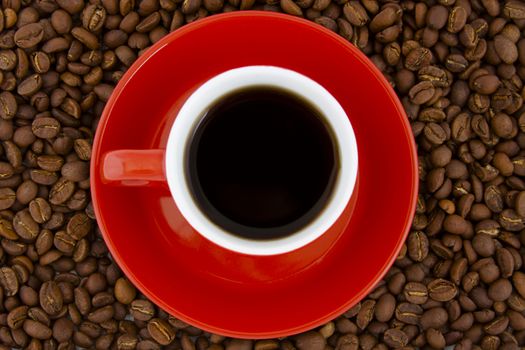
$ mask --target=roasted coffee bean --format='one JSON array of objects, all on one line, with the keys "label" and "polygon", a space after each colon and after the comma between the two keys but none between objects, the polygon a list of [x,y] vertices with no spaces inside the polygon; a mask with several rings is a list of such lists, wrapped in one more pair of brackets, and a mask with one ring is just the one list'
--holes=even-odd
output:
[{"label": "roasted coffee bean", "polygon": [[446,344],[445,338],[444,337],[442,333],[438,330],[431,328],[430,328],[426,330],[425,335],[428,344],[434,348],[444,348]]},{"label": "roasted coffee bean", "polygon": [[72,162],[68,162],[61,167],[61,173],[64,179],[74,182],[78,182],[84,180],[86,180],[89,176],[89,165],[87,162],[79,161],[74,161]]},{"label": "roasted coffee bean", "polygon": [[116,299],[123,304],[129,304],[135,299],[136,293],[135,287],[126,279],[121,278],[116,281],[114,292]]},{"label": "roasted coffee bean", "polygon": [[504,63],[511,64],[515,62],[518,58],[518,51],[516,45],[509,39],[503,35],[496,35],[494,38],[494,47],[496,52],[499,57]]},{"label": "roasted coffee bean", "polygon": [[396,319],[404,323],[414,325],[418,325],[420,321],[420,318],[424,310],[418,305],[404,302],[397,305],[395,312]]},{"label": "roasted coffee bean", "polygon": [[494,320],[484,325],[484,330],[487,334],[492,335],[498,335],[502,333],[507,327],[509,322],[509,320],[507,316],[500,316]]},{"label": "roasted coffee bean", "polygon": [[19,237],[15,231],[11,222],[11,221],[6,220],[4,219],[0,219],[0,236],[1,236],[9,240],[17,240]]},{"label": "roasted coffee bean", "polygon": [[71,181],[64,178],[60,178],[52,187],[49,193],[49,200],[51,204],[59,205],[63,204],[69,200],[74,193],[75,189],[75,184]]},{"label": "roasted coffee bean", "polygon": [[9,208],[15,203],[16,199],[16,193],[10,188],[0,188],[0,210],[4,210]]},{"label": "roasted coffee bean", "polygon": [[375,307],[376,302],[372,300],[368,300],[363,303],[362,304],[360,310],[357,315],[357,320],[356,322],[358,327],[362,329],[366,328],[367,325],[371,322],[374,315]]},{"label": "roasted coffee bean", "polygon": [[366,24],[369,20],[369,18],[364,7],[357,1],[348,1],[343,8],[343,13],[346,18],[352,25],[357,26],[362,26]]},{"label": "roasted coffee bean", "polygon": [[393,317],[396,305],[396,300],[394,296],[390,293],[386,293],[381,296],[378,300],[376,304],[375,310],[375,317],[378,321],[383,322],[387,322]]},{"label": "roasted coffee bean", "polygon": [[452,299],[456,296],[458,292],[457,288],[454,284],[449,281],[442,279],[435,279],[427,285],[429,297],[437,301],[448,301]]},{"label": "roasted coffee bean", "polygon": [[16,233],[22,238],[28,241],[32,241],[35,240],[39,232],[39,227],[37,223],[33,219],[30,214],[28,210],[24,210],[18,212],[13,219],[13,227]]},{"label": "roasted coffee bean", "polygon": [[390,329],[389,329],[384,333],[383,338],[384,336],[384,342],[388,345],[395,348],[399,348],[404,346],[407,345],[408,341],[408,336],[401,330],[394,328]]},{"label": "roasted coffee bean", "polygon": [[30,336],[37,339],[42,340],[50,339],[52,335],[52,331],[49,327],[44,324],[40,323],[40,322],[29,319],[26,319],[23,324],[23,330]]},{"label": "roasted coffee bean", "polygon": [[91,220],[84,214],[80,213],[73,216],[69,221],[67,225],[67,233],[77,240],[79,240],[89,233],[91,229]]},{"label": "roasted coffee bean", "polygon": [[416,282],[410,282],[405,285],[404,290],[404,295],[407,301],[414,304],[425,304],[428,299],[428,292],[427,288],[424,284]]},{"label": "roasted coffee bean", "polygon": [[446,323],[448,319],[448,315],[445,309],[440,307],[436,307],[428,310],[423,313],[420,320],[420,324],[423,329],[434,328],[438,329],[442,327]]},{"label": "roasted coffee bean", "polygon": [[43,283],[40,289],[39,296],[40,300],[40,304],[43,310],[51,316],[56,315],[62,310],[63,304],[63,297],[60,289],[56,283],[52,281],[48,281]]},{"label": "roasted coffee bean", "polygon": [[89,294],[86,289],[82,287],[79,287],[74,290],[74,298],[76,307],[80,313],[80,314],[84,315],[88,314],[91,308],[91,300],[89,296]]},{"label": "roasted coffee bean", "polygon": [[147,325],[148,331],[152,338],[157,342],[162,345],[169,345],[175,338],[176,332],[170,324],[164,320],[158,318],[154,318],[149,321]]},{"label": "roasted coffee bean", "polygon": [[[0,117],[3,119],[12,119],[15,115],[17,111],[18,107],[16,100],[14,96],[11,92],[7,91],[0,92]],[[1,52],[0,55],[0,64],[1,66],[2,59]]]},{"label": "roasted coffee bean", "polygon": [[27,316],[28,306],[22,305],[11,310],[7,316],[7,325],[12,329],[16,329],[21,328]]},{"label": "roasted coffee bean", "polygon": [[411,258],[415,261],[423,261],[427,257],[429,250],[429,242],[427,236],[422,232],[415,231],[410,233],[408,240],[408,253]]},{"label": "roasted coffee bean", "polygon": [[148,321],[154,317],[155,311],[153,304],[147,300],[138,299],[133,301],[130,306],[131,313],[134,318],[141,321]]},{"label": "roasted coffee bean", "polygon": [[405,60],[405,67],[412,71],[417,71],[420,69],[429,65],[432,59],[432,54],[430,50],[426,48],[417,48],[409,52]]},{"label": "roasted coffee bean", "polygon": [[26,49],[34,47],[41,42],[44,36],[44,29],[41,23],[31,23],[23,26],[16,31],[14,35],[14,42],[18,47]]},{"label": "roasted coffee bean", "polygon": [[76,27],[71,30],[71,35],[76,39],[83,44],[88,48],[92,50],[96,50],[99,48],[100,44],[97,38],[94,34],[87,30],[81,27]]},{"label": "roasted coffee bean", "polygon": [[464,27],[466,23],[468,15],[467,11],[464,7],[460,6],[455,6],[450,10],[448,19],[447,30],[452,33],[457,33],[461,31]]}]

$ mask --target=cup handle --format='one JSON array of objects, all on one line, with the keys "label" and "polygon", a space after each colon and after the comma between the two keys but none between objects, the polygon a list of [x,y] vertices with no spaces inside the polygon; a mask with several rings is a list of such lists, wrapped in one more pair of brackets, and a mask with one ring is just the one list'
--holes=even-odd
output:
[{"label": "cup handle", "polygon": [[104,183],[112,183],[127,186],[146,186],[161,182],[166,182],[165,167],[165,150],[159,149],[153,149],[149,150],[119,150],[108,152],[102,157],[101,178]]}]

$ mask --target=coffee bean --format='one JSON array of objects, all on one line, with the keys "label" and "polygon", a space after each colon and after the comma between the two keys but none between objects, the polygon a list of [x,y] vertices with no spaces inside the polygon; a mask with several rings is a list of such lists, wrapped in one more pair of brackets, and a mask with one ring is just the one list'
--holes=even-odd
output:
[{"label": "coffee bean", "polygon": [[75,189],[75,184],[71,181],[64,178],[60,178],[52,187],[49,193],[49,200],[51,204],[59,205],[64,203],[69,200],[74,193]]},{"label": "coffee bean", "polygon": [[404,323],[414,325],[418,325],[420,321],[420,318],[424,310],[418,305],[404,302],[397,305],[395,312],[396,319]]},{"label": "coffee bean", "polygon": [[438,329],[442,327],[446,323],[448,319],[448,315],[445,309],[440,307],[436,307],[428,310],[423,313],[420,320],[420,324],[423,329],[433,328]]},{"label": "coffee bean", "polygon": [[430,50],[426,48],[416,48],[408,53],[405,60],[405,67],[412,71],[417,71],[420,69],[429,65],[432,59],[432,54]]},{"label": "coffee bean", "polygon": [[97,323],[101,323],[110,320],[114,315],[114,309],[112,305],[109,305],[105,306],[95,310],[88,314],[88,319],[92,322]]},{"label": "coffee bean", "polygon": [[0,210],[4,210],[9,208],[15,203],[16,199],[16,194],[12,189],[8,188],[0,188]]},{"label": "coffee bean", "polygon": [[424,233],[416,231],[409,234],[408,243],[408,253],[411,258],[415,261],[423,261],[428,254],[429,250],[429,244],[428,239]]},{"label": "coffee bean", "polygon": [[355,26],[363,26],[370,20],[365,10],[361,4],[357,1],[349,1],[344,5],[343,10],[344,15],[348,22]]},{"label": "coffee bean", "polygon": [[66,231],[59,231],[57,232],[56,232],[53,240],[54,246],[61,252],[65,254],[70,255],[72,254],[75,248],[76,242],[76,240],[65,232]]},{"label": "coffee bean", "polygon": [[19,84],[17,89],[17,93],[23,96],[28,97],[26,96],[31,96],[37,92],[42,86],[43,82],[41,76],[38,74],[33,74],[25,79],[21,82]]},{"label": "coffee bean", "polygon": [[91,159],[91,152],[92,150],[91,145],[89,141],[85,139],[76,139],[74,143],[74,148],[77,155],[81,160],[85,160],[86,161]]},{"label": "coffee bean", "polygon": [[[167,345],[171,343],[175,339],[176,331],[172,328],[170,324],[163,320],[158,318],[154,318],[149,321],[147,325],[148,331],[149,333],[155,341],[162,345]],[[325,339],[321,337],[323,340]]]},{"label": "coffee bean", "polygon": [[17,240],[19,237],[16,233],[11,222],[7,220],[3,219],[0,219],[0,236],[1,236],[9,240]]},{"label": "coffee bean", "polygon": [[475,251],[480,255],[484,257],[488,257],[493,255],[495,252],[495,247],[494,240],[487,234],[481,233],[476,235],[473,239],[472,244]]},{"label": "coffee bean", "polygon": [[416,282],[410,282],[405,285],[404,290],[404,295],[407,301],[414,304],[425,304],[428,298],[428,293],[427,288],[424,284]]},{"label": "coffee bean", "polygon": [[13,227],[17,234],[22,238],[26,240],[31,241],[35,240],[39,232],[39,227],[37,223],[33,219],[30,214],[28,210],[24,210],[18,212],[13,219]]},{"label": "coffee bean", "polygon": [[494,47],[500,59],[507,64],[511,64],[515,62],[518,58],[518,51],[516,45],[509,39],[503,35],[496,35],[494,38]]},{"label": "coffee bean", "polygon": [[448,232],[454,234],[461,235],[465,234],[471,229],[471,225],[469,225],[469,222],[459,215],[454,214],[446,217],[443,223],[443,228]]},{"label": "coffee bean", "polygon": [[71,35],[76,39],[86,46],[88,48],[92,50],[96,50],[99,48],[100,44],[97,38],[94,34],[87,30],[81,27],[76,27],[71,30]]},{"label": "coffee bean", "polygon": [[468,67],[469,63],[465,57],[459,54],[452,54],[448,56],[447,57],[445,61],[445,65],[448,70],[454,73],[461,73],[465,71]]},{"label": "coffee bean", "polygon": [[525,274],[521,272],[517,271],[513,273],[512,279],[514,287],[521,297],[525,298]]},{"label": "coffee bean", "polygon": [[500,80],[496,75],[492,75],[488,74],[489,75],[483,75],[478,77],[473,81],[472,86],[475,91],[482,94],[491,94],[495,92],[500,85]]},{"label": "coffee bean", "polygon": [[448,301],[452,299],[456,296],[458,292],[457,288],[454,284],[449,281],[442,279],[435,279],[427,285],[428,291],[429,296],[434,300],[439,301]]},{"label": "coffee bean", "polygon": [[381,31],[395,24],[400,18],[402,11],[393,7],[386,7],[375,16],[370,22],[369,26],[372,31],[376,33]]},{"label": "coffee bean", "polygon": [[426,16],[426,20],[428,27],[434,29],[439,30],[444,27],[447,23],[448,17],[448,10],[445,6],[437,5],[431,7],[427,12]]},{"label": "coffee bean", "polygon": [[461,31],[465,25],[467,20],[468,14],[466,10],[461,6],[456,6],[450,10],[448,19],[447,30],[452,33],[457,33]]},{"label": "coffee bean", "polygon": [[47,326],[37,321],[32,320],[30,319],[26,319],[23,324],[23,328],[26,333],[30,336],[37,339],[44,340],[51,338],[52,334],[52,330]]},{"label": "coffee bean", "polygon": [[42,40],[44,36],[44,29],[41,23],[31,23],[23,26],[16,31],[14,35],[14,41],[18,47],[26,49],[31,48],[39,44]]},{"label": "coffee bean", "polygon": [[[12,119],[16,114],[18,107],[14,96],[10,91],[5,91],[0,94],[0,117],[3,119]],[[0,53],[0,66],[2,61],[2,57]]]},{"label": "coffee bean", "polygon": [[366,300],[363,304],[362,302],[361,308],[358,314],[357,315],[357,326],[362,329],[366,328],[367,325],[371,322],[374,315],[375,308],[375,304],[376,302],[372,300]]},{"label": "coffee bean", "polygon": [[435,348],[444,348],[446,344],[445,338],[441,332],[432,328],[427,329],[427,330],[425,334],[427,341],[429,345]]},{"label": "coffee bean", "polygon": [[445,131],[439,124],[435,123],[429,123],[425,126],[424,130],[424,134],[428,141],[435,145],[439,145],[443,143],[447,138],[446,132]]},{"label": "coffee bean", "polygon": [[57,319],[53,324],[52,333],[54,338],[59,342],[66,342],[71,339],[74,331],[74,325],[72,321],[65,317]]},{"label": "coffee bean", "polygon": [[501,278],[494,282],[490,285],[488,291],[488,295],[492,300],[497,301],[503,301],[507,300],[510,296],[512,292],[512,285],[509,280],[505,278]]},{"label": "coffee bean", "polygon": [[490,335],[498,335],[502,333],[507,327],[509,322],[509,320],[507,316],[501,316],[486,324],[483,328],[486,333]]},{"label": "coffee bean", "polygon": [[87,162],[79,161],[72,161],[74,162],[69,162],[64,165],[61,170],[61,173],[64,179],[74,182],[78,182],[84,180],[86,180],[89,176],[89,165]]},{"label": "coffee bean", "polygon": [[79,213],[73,216],[69,221],[67,225],[67,233],[76,239],[79,240],[89,233],[91,229],[91,222],[87,215]]},{"label": "coffee bean", "polygon": [[508,249],[502,248],[498,248],[496,254],[496,256],[499,268],[501,272],[502,277],[506,278],[511,277],[514,271],[515,265],[514,259],[512,255]]},{"label": "coffee bean", "polygon": [[43,283],[40,289],[39,296],[40,300],[40,304],[43,310],[50,315],[56,315],[62,310],[63,304],[63,297],[60,289],[56,283],[51,281],[48,281]]},{"label": "coffee bean", "polygon": [[116,281],[115,290],[115,296],[117,300],[123,304],[129,304],[134,300],[136,295],[136,291],[133,285],[127,280],[123,278],[121,278]]},{"label": "coffee bean", "polygon": [[392,347],[399,348],[404,346],[407,345],[408,341],[409,340],[407,335],[401,330],[394,328],[387,330],[384,334],[384,342],[388,345]]},{"label": "coffee bean", "polygon": [[84,28],[92,32],[97,32],[102,29],[103,26],[106,19],[106,10],[103,6],[91,4],[85,7],[82,13],[82,23]]},{"label": "coffee bean", "polygon": [[[416,85],[409,91],[409,95],[412,101],[412,103],[420,105],[426,103],[432,99],[435,93],[435,89],[433,84],[429,81],[423,81]],[[436,121],[441,121],[439,120],[433,120]]]},{"label": "coffee bean", "polygon": [[16,67],[17,61],[17,57],[15,52],[11,50],[0,50],[0,69],[7,71],[11,71],[12,70]]},{"label": "coffee bean", "polygon": [[153,304],[147,300],[136,299],[132,302],[130,306],[130,310],[133,317],[138,320],[143,321],[148,321],[154,317],[155,310]]},{"label": "coffee bean", "polygon": [[12,329],[16,329],[21,328],[27,316],[28,306],[22,305],[11,310],[7,316],[7,325]]},{"label": "coffee bean", "polygon": [[39,118],[34,121],[32,125],[32,130],[34,135],[40,138],[48,139],[56,137],[60,131],[60,123],[56,119],[48,117],[42,117],[44,118]]},{"label": "coffee bean", "polygon": [[89,294],[86,289],[82,287],[79,287],[74,290],[74,298],[75,304],[79,311],[81,315],[87,315],[89,312],[91,308],[91,300],[89,296]]}]

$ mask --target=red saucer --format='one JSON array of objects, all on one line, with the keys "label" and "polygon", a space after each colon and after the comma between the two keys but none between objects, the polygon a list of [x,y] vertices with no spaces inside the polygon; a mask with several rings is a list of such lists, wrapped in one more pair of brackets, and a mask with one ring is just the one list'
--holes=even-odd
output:
[{"label": "red saucer", "polygon": [[[417,196],[417,155],[408,120],[393,90],[381,74],[364,55],[339,36],[306,20],[274,13],[250,11],[216,15],[190,24],[165,37],[136,61],[123,77],[107,104],[95,140],[92,165],[92,196],[100,228],[114,258],[133,283],[149,298],[172,315],[207,331],[240,338],[261,338],[280,337],[306,331],[338,316],[365,296],[383,276],[394,261],[409,230]],[[150,187],[123,187],[101,183],[99,167],[101,156],[110,150],[164,148],[169,130],[179,108],[193,90],[208,79],[224,71],[247,65],[271,65],[292,69],[317,81],[337,98],[349,116],[357,139],[359,154],[359,179],[356,185],[355,206],[351,221],[335,246],[317,263],[291,276],[287,276],[275,266],[275,275],[257,276],[257,260],[225,250],[205,240],[189,226],[177,209],[166,186]]]}]

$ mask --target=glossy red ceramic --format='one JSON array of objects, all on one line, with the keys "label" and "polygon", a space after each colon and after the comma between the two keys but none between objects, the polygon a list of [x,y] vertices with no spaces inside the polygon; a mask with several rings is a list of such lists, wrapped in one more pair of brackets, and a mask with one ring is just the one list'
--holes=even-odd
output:
[{"label": "glossy red ceramic", "polygon": [[[365,296],[383,276],[394,261],[409,230],[417,195],[417,156],[409,124],[402,107],[390,85],[364,55],[342,38],[322,27],[305,20],[279,14],[252,11],[217,15],[190,24],[165,37],[139,58],[123,77],[111,97],[102,116],[94,143],[91,174],[93,202],[99,225],[112,255],[129,278],[145,295],[174,316],[208,331],[234,337],[251,338],[281,337],[308,330],[338,316]],[[347,208],[350,222],[341,222],[335,231],[342,232],[336,243],[317,261],[290,274],[288,265],[277,259],[248,256],[223,249],[201,237],[185,220],[177,209],[166,185],[146,186],[117,186],[105,183],[101,175],[102,158],[110,151],[126,149],[164,149],[171,125],[179,109],[191,92],[211,77],[230,69],[248,65],[272,65],[294,70],[315,80],[326,88],[340,103],[348,114],[356,135],[359,154],[358,178],[352,199]],[[287,255],[294,261],[302,261],[298,252]]]}]

